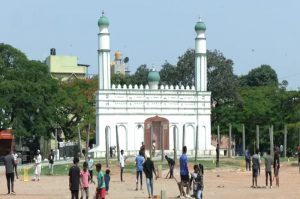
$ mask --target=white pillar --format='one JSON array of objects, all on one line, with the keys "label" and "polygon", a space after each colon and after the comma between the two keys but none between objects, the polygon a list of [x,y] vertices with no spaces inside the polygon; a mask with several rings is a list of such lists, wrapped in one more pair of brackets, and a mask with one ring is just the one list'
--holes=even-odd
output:
[{"label": "white pillar", "polygon": [[205,32],[206,28],[204,23],[200,20],[196,25],[195,28],[197,35],[195,39],[195,86],[197,91],[207,91],[207,64],[206,49],[207,51],[206,45],[206,41]]}]

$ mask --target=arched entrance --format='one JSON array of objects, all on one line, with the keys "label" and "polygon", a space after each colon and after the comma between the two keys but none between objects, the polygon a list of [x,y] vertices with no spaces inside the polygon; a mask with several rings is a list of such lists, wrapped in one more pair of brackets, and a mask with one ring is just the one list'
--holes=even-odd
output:
[{"label": "arched entrance", "polygon": [[[152,140],[155,141],[156,145],[156,150],[161,150],[163,145],[164,150],[169,150],[169,121],[165,118],[160,117],[158,116],[154,116],[156,117],[152,117],[145,120],[144,124],[145,134],[144,136],[145,140],[144,139],[145,148],[149,150],[152,145],[152,143],[150,143],[150,128],[152,125],[152,132],[153,132],[152,136]],[[162,142],[163,139],[163,144]]]}]

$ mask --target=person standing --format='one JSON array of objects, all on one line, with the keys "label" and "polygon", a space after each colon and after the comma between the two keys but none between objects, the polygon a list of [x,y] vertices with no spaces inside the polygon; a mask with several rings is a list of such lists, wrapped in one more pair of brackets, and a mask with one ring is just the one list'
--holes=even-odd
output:
[{"label": "person standing", "polygon": [[135,160],[136,166],[136,189],[135,189],[137,192],[138,188],[138,179],[140,176],[140,190],[142,190],[142,181],[143,177],[142,179],[143,164],[145,160],[141,150],[140,149],[139,154],[136,158]]},{"label": "person standing", "polygon": [[6,156],[4,158],[4,162],[6,173],[7,185],[8,193],[6,194],[15,194],[14,189],[14,164],[15,164],[13,155],[12,153],[8,151]]},{"label": "person standing", "polygon": [[145,174],[146,178],[147,187],[148,193],[148,198],[154,197],[153,196],[153,173],[154,173],[157,180],[157,175],[155,170],[153,161],[151,160],[149,155],[147,154],[146,160],[143,164],[143,170]]},{"label": "person standing", "polygon": [[90,177],[92,183],[94,183],[93,178],[93,173],[94,161],[91,157],[91,155],[88,155],[88,170],[90,174],[91,179]]},{"label": "person standing", "polygon": [[142,153],[142,155],[145,159],[145,146],[143,141],[141,144],[140,150]]},{"label": "person standing", "polygon": [[52,148],[48,156],[49,166],[49,175],[53,175],[53,171],[54,161],[54,153]]},{"label": "person standing", "polygon": [[251,171],[251,165],[250,167],[251,164],[250,153],[248,149],[246,149],[245,152],[245,156],[246,168],[246,172],[247,170]]},{"label": "person standing", "polygon": [[217,144],[216,151],[216,167],[219,167],[219,155],[220,149],[219,144]]},{"label": "person standing", "polygon": [[175,161],[171,158],[166,155],[165,156],[166,161],[167,160],[169,168],[169,171],[166,177],[167,179],[169,174],[170,176],[169,177],[170,179],[174,177],[173,174],[175,163]]},{"label": "person standing", "polygon": [[272,165],[273,161],[271,156],[270,153],[270,149],[269,151],[268,149],[267,154],[265,157],[265,169],[266,183],[266,187],[268,187],[268,176],[269,178],[270,184],[270,188],[272,188]]},{"label": "person standing", "polygon": [[83,165],[83,169],[80,173],[80,185],[81,195],[80,199],[83,199],[85,194],[86,199],[90,198],[89,197],[89,187],[90,175],[87,169],[88,165],[87,162],[84,162]]},{"label": "person standing", "polygon": [[16,177],[17,180],[18,178],[18,174],[17,170],[18,162],[18,153],[17,155],[16,150],[13,155],[14,159],[14,169]]},{"label": "person standing", "polygon": [[[189,179],[188,162],[188,158],[186,154],[187,152],[187,147],[185,146],[183,146],[182,151],[182,155],[180,157],[180,179],[181,177],[180,185],[180,196],[182,195],[188,198],[190,198],[189,194],[188,196],[189,190]],[[184,190],[183,190],[186,185],[187,188],[185,193]]]},{"label": "person standing", "polygon": [[77,199],[79,198],[79,194],[80,176],[80,168],[78,167],[79,159],[78,157],[74,157],[73,161],[73,165],[69,170],[69,186],[71,193],[71,199]]},{"label": "person standing", "polygon": [[203,187],[204,189],[203,182],[203,168],[196,164],[195,166],[194,164],[194,171],[195,172],[191,173],[190,186],[190,188],[193,182],[193,194],[196,199],[202,199]]},{"label": "person standing", "polygon": [[274,177],[276,180],[276,186],[279,187],[279,177],[280,161],[280,152],[278,146],[275,150],[274,157],[273,167],[274,171]]},{"label": "person standing", "polygon": [[96,199],[105,199],[106,191],[106,187],[104,177],[103,171],[102,173],[101,168],[102,167],[101,163],[97,163],[99,164],[96,164],[96,171],[98,172],[97,177],[98,184],[97,187],[96,195]]},{"label": "person standing", "polygon": [[252,187],[255,188],[257,187],[257,177],[260,173],[260,162],[258,154],[254,151],[254,155],[252,157]]},{"label": "person standing", "polygon": [[104,176],[105,186],[106,194],[108,194],[110,181],[110,170],[108,169],[107,168]]},{"label": "person standing", "polygon": [[34,157],[35,163],[35,176],[34,181],[40,181],[41,169],[42,155],[41,157],[40,150],[37,150],[37,155],[35,159]]},{"label": "person standing", "polygon": [[123,177],[123,172],[124,170],[126,157],[124,155],[124,151],[122,148],[120,158],[120,174],[121,182],[124,182]]}]

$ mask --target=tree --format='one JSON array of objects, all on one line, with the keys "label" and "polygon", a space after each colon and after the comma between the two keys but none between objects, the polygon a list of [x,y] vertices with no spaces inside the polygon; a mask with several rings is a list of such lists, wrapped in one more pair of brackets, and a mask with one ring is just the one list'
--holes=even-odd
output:
[{"label": "tree", "polygon": [[246,77],[247,81],[246,81],[248,86],[252,87],[257,86],[264,86],[271,85],[278,86],[278,78],[276,73],[275,70],[272,69],[271,66],[267,65],[262,65],[259,67],[251,70]]},{"label": "tree", "polygon": [[54,99],[58,91],[58,86],[57,81],[51,78],[48,68],[46,65],[38,61],[29,61],[22,52],[9,45],[4,44],[0,44],[0,114],[1,128],[12,128],[15,135],[18,136],[44,136],[49,137],[53,129],[53,124],[55,113]]},{"label": "tree", "polygon": [[136,72],[131,77],[131,84],[133,85],[137,84],[135,85],[144,85],[144,86],[148,84],[148,74],[150,70],[151,69],[147,68],[147,65],[141,65],[141,66],[137,68]]},{"label": "tree", "polygon": [[90,123],[92,127],[95,126],[96,117],[95,119],[96,112],[95,99],[95,93],[97,89],[97,78],[81,80],[82,79],[76,79],[69,82],[60,82],[60,87],[59,94],[56,99],[57,115],[57,122],[59,126],[63,131],[66,139],[72,139],[77,136],[77,129],[78,127],[82,128],[88,126]]}]

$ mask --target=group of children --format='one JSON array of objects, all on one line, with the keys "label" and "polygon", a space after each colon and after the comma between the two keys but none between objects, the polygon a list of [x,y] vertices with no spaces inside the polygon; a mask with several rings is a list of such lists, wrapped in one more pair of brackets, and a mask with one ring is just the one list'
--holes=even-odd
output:
[{"label": "group of children", "polygon": [[[71,193],[71,198],[74,199],[79,199],[79,190],[81,191],[81,195],[80,199],[86,198],[87,199],[89,198],[89,184],[93,182],[93,180],[88,169],[88,163],[86,162],[83,163],[83,168],[80,172],[80,169],[78,165],[79,163],[79,158],[75,157],[74,157],[72,166],[69,170],[69,186]],[[98,182],[95,194],[96,195],[96,199],[105,199],[105,195],[107,194],[109,189],[110,175],[110,171],[108,168],[105,173],[105,174],[101,171],[101,167],[102,167],[101,163],[97,163],[96,165],[97,177],[97,182]]]}]

